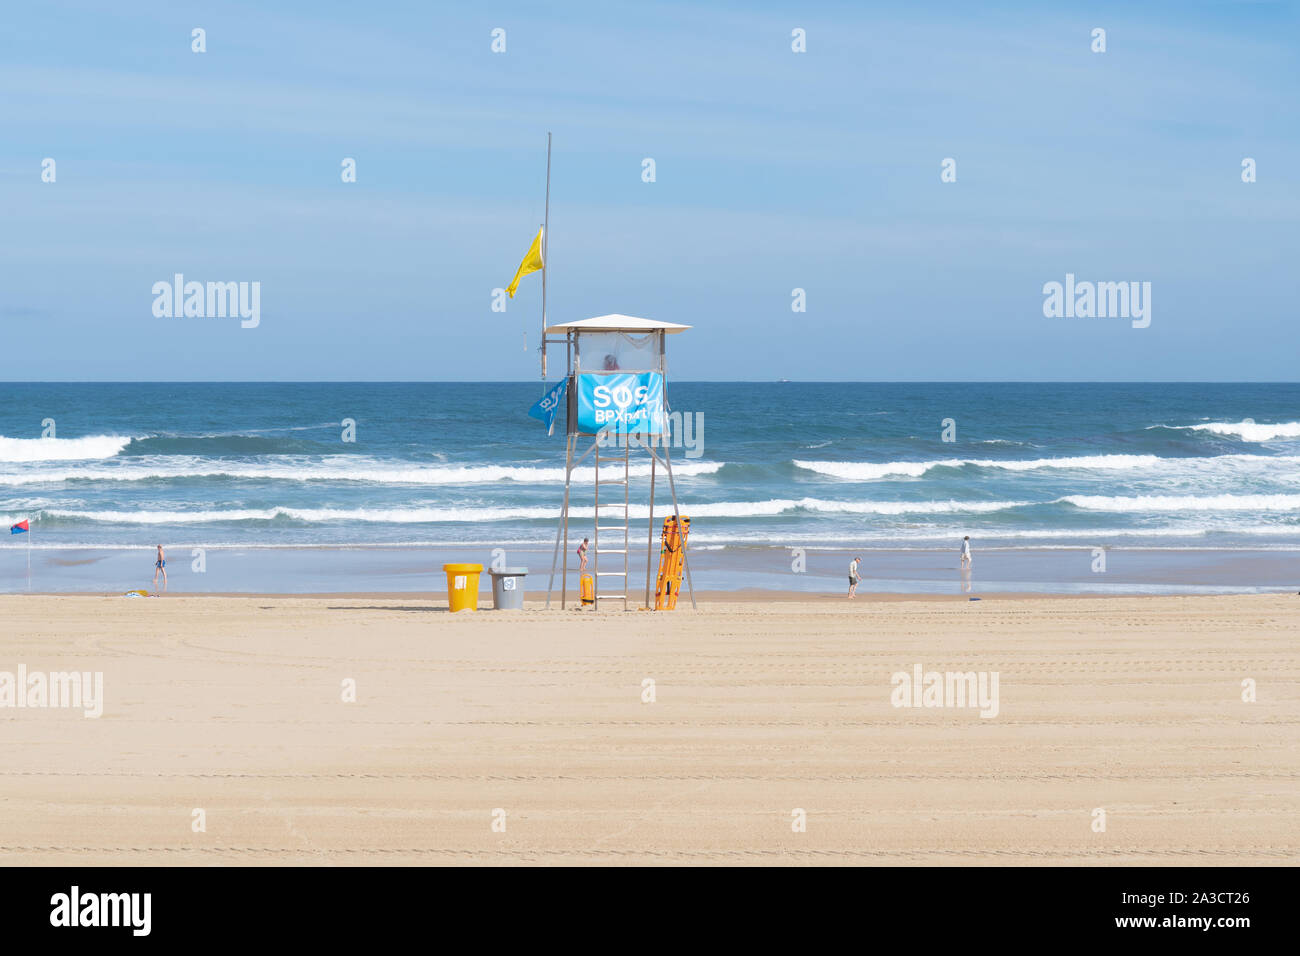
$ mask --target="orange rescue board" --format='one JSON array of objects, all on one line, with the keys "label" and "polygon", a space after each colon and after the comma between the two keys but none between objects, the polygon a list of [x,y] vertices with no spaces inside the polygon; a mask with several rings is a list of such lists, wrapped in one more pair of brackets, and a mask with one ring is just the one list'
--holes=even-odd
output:
[{"label": "orange rescue board", "polygon": [[676,607],[684,566],[684,554],[690,529],[690,517],[682,516],[682,527],[679,535],[675,516],[664,519],[661,546],[661,553],[656,590],[655,610],[672,610]]}]

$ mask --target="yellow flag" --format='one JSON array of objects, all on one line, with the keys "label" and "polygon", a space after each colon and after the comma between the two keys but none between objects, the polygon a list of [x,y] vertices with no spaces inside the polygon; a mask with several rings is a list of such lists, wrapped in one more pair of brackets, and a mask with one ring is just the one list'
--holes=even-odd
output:
[{"label": "yellow flag", "polygon": [[507,289],[510,298],[514,297],[520,280],[524,275],[543,269],[542,251],[543,230],[539,227],[539,232],[522,261],[512,281]]}]

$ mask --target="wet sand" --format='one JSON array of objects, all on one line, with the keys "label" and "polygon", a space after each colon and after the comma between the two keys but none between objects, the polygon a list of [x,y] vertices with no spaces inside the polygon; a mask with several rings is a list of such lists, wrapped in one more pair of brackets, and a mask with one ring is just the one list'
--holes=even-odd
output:
[{"label": "wet sand", "polygon": [[[844,593],[848,565],[854,554],[863,556],[861,593],[944,595],[1022,593],[1186,594],[1300,590],[1300,552],[1281,549],[1122,548],[1102,541],[1056,548],[976,548],[973,572],[965,577],[958,569],[958,550],[810,547],[794,552],[791,547],[702,545],[689,555],[693,581],[698,591],[755,590],[802,593],[811,598]],[[175,543],[168,546],[169,587],[176,593],[395,593],[445,595],[444,563],[463,562],[491,565],[494,545],[431,547],[215,547]],[[119,594],[133,588],[152,588],[154,549],[42,547],[32,550],[31,591],[38,592]],[[546,592],[554,548],[502,545],[505,565],[528,567],[527,590]],[[0,545],[0,591],[21,592],[27,590],[26,549],[6,541]],[[644,592],[646,558],[639,544],[630,556],[632,588]],[[577,586],[576,570],[570,563],[570,587]],[[659,561],[657,544],[651,561]]]}]

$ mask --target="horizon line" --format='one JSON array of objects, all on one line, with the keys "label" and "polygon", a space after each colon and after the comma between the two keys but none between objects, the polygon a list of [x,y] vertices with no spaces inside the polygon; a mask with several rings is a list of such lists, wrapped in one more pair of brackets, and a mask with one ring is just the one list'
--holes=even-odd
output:
[{"label": "horizon line", "polygon": [[[1100,380],[1046,379],[886,379],[864,380],[840,379],[685,379],[671,380],[677,384],[806,384],[881,385],[1181,385],[1298,385],[1300,380],[1202,379]],[[73,380],[8,380],[2,385],[88,385],[92,384],[135,385],[420,385],[492,384],[497,385],[558,383],[565,375],[552,379],[436,379],[426,380],[404,379],[332,379],[146,380],[93,379]]]}]

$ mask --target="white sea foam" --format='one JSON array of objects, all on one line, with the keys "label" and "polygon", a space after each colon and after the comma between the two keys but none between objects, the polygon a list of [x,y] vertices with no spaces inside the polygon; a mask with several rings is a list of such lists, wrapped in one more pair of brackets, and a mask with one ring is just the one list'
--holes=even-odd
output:
[{"label": "white sea foam", "polygon": [[1044,469],[1101,470],[1129,470],[1158,467],[1162,461],[1174,460],[1151,455],[1101,455],[1024,460],[965,459],[949,459],[925,461],[897,461],[881,463],[813,461],[794,460],[794,464],[801,468],[840,478],[862,481],[890,477],[921,477],[931,470],[942,467],[953,468],[974,466],[1020,472]]},{"label": "white sea foam", "polygon": [[70,461],[104,459],[112,458],[125,448],[132,440],[129,436],[98,435],[76,438],[12,438],[0,436],[0,462],[24,463],[47,461]]},{"label": "white sea foam", "polygon": [[1264,442],[1284,438],[1300,438],[1300,422],[1272,423],[1256,423],[1252,421],[1244,421],[1236,423],[1212,422],[1188,426],[1166,426],[1183,430],[1206,431],[1218,435],[1236,437],[1249,442]]},{"label": "white sea foam", "polygon": [[[1152,545],[1141,543],[1114,546],[1113,539],[1201,539],[1226,529],[1192,525],[1159,528],[1033,529],[1013,530],[962,526],[962,531],[978,541],[981,553],[993,550],[1089,550],[1103,545],[1123,550],[1300,551],[1300,543],[1265,543]],[[932,528],[894,531],[863,531],[852,535],[832,534],[773,533],[760,531],[712,532],[694,529],[690,541],[699,550],[718,550],[728,548],[811,548],[856,547],[868,542],[884,550],[953,551],[954,534],[951,530],[937,531]],[[189,542],[172,541],[167,547],[246,550],[374,550],[436,548],[462,548],[474,542],[542,551],[549,557],[554,541],[553,533],[530,538],[493,536],[468,539],[463,534],[447,539],[372,540],[337,542],[279,540],[274,543],[263,539],[252,541],[195,539]],[[150,551],[153,544],[102,542],[51,542],[39,537],[31,543],[34,551]],[[1236,538],[1289,537],[1300,539],[1300,531],[1294,526],[1234,526],[1229,530]],[[0,537],[0,551],[25,551],[28,545],[22,537],[11,540]],[[1054,543],[1030,544],[994,543],[998,542],[1045,541]]]},{"label": "white sea foam", "polygon": [[965,502],[953,500],[941,501],[841,501],[812,498],[795,499],[774,499],[758,502],[724,502],[695,504],[683,509],[693,516],[706,517],[751,517],[774,516],[796,511],[839,514],[888,515],[956,513],[990,513],[1019,507],[1033,503],[1021,501],[989,501]]},{"label": "white sea foam", "polygon": [[[1300,512],[1300,494],[1220,495],[1202,496],[1118,496],[1070,495],[1043,501],[1006,500],[984,501],[933,500],[917,501],[846,501],[811,498],[681,504],[681,510],[695,518],[755,518],[823,514],[932,517],[977,515],[1064,504],[1088,511],[1141,514],[1238,512],[1283,513]],[[467,523],[471,524],[518,520],[557,520],[559,506],[426,506],[399,508],[318,508],[282,506],[262,509],[122,510],[84,510],[59,507],[57,501],[24,502],[23,510],[0,521],[14,521],[33,513],[55,519],[120,524],[186,524],[286,520],[313,524],[338,522],[404,524]],[[628,513],[633,520],[649,517],[648,505],[632,505]],[[573,518],[593,518],[595,510],[589,506],[571,508]],[[602,518],[620,519],[622,507],[602,508]],[[1103,533],[1080,528],[1067,533],[1073,536]],[[1130,529],[1135,534],[1152,534],[1158,529]],[[655,511],[661,517],[671,510],[661,503]],[[908,531],[881,528],[891,535]],[[1300,534],[1300,525],[1288,529],[1289,533]],[[1039,530],[1025,529],[1024,534],[1040,534]],[[996,534],[1014,533],[1009,529],[999,529]]]},{"label": "white sea foam", "polygon": [[[897,516],[929,516],[987,514],[1023,508],[1067,504],[1083,510],[1118,513],[1213,512],[1300,512],[1300,494],[1209,495],[1205,496],[1121,496],[1069,495],[1044,501],[1010,500],[980,501],[936,500],[914,501],[846,501],[811,498],[681,504],[682,511],[698,518],[733,518],[770,517],[799,513]],[[478,506],[345,509],[288,507],[257,509],[195,510],[168,511],[80,510],[60,508],[52,500],[25,502],[19,517],[38,511],[53,518],[129,524],[187,524],[217,522],[264,521],[283,518],[309,523],[344,522],[409,524],[454,522],[473,523],[518,520],[551,520],[558,517],[558,506]],[[650,510],[647,505],[632,505],[628,511],[631,518],[647,518]],[[594,508],[575,506],[570,513],[577,518],[594,517]],[[622,507],[602,510],[603,516],[622,515]],[[663,516],[670,511],[661,503],[655,512]],[[1070,534],[1090,533],[1078,528]],[[1136,529],[1139,534],[1152,529]]]},{"label": "white sea foam", "polygon": [[1300,494],[1247,495],[1222,494],[1210,496],[1135,496],[1129,497],[1078,495],[1066,496],[1057,500],[1083,509],[1113,512],[1178,512],[1199,511],[1203,512],[1222,511],[1300,511]]},{"label": "white sea foam", "polygon": [[[525,483],[561,483],[564,479],[564,467],[492,466],[395,466],[371,459],[359,459],[353,456],[331,456],[323,459],[268,463],[239,464],[196,457],[181,458],[154,456],[117,465],[68,468],[38,468],[16,472],[0,472],[0,487],[80,481],[145,481],[196,478],[227,478],[243,480],[316,481],[339,481],[423,485],[476,484],[510,481]],[[675,462],[673,469],[675,479],[716,474],[725,462]],[[573,481],[591,483],[595,476],[592,467],[574,469]],[[649,463],[630,466],[631,477],[649,477]]]},{"label": "white sea foam", "polygon": [[[52,518],[128,524],[187,524],[225,522],[266,521],[283,518],[312,523],[335,522],[390,523],[395,524],[460,522],[473,523],[513,520],[557,520],[559,507],[430,507],[347,509],[279,507],[262,509],[192,510],[176,511],[68,510],[53,508],[41,512]],[[833,501],[805,498],[744,502],[722,502],[682,505],[682,511],[694,517],[768,517],[796,511],[828,513],[893,515],[951,513],[988,513],[1033,504],[1029,502],[988,501],[984,502],[934,501],[912,502],[869,502]],[[647,505],[634,505],[628,510],[631,518],[647,518],[650,510]],[[577,519],[594,517],[594,507],[574,507],[570,514]],[[602,517],[612,520],[623,513],[620,508],[602,508]],[[672,511],[662,503],[656,507],[656,515],[664,516]]]},{"label": "white sea foam", "polygon": [[[111,464],[90,464],[71,467],[35,462],[20,469],[0,470],[0,488],[56,484],[72,481],[135,482],[205,478],[299,482],[351,482],[396,485],[465,485],[515,482],[522,484],[562,484],[564,468],[517,465],[397,465],[374,459],[340,455],[269,462],[237,463],[192,456],[153,456],[123,459]],[[1300,456],[1232,454],[1197,458],[1166,458],[1149,455],[1107,455],[1020,460],[952,459],[925,461],[861,462],[793,461],[799,468],[847,481],[867,481],[903,477],[921,478],[934,468],[972,466],[1026,473],[1042,470],[1127,471],[1160,475],[1184,475],[1237,477],[1243,469],[1272,474],[1277,479],[1291,483],[1300,476]],[[683,462],[674,464],[674,476],[681,479],[718,474],[726,462]],[[574,471],[574,481],[588,484],[595,478],[592,468],[579,468]],[[630,476],[644,479],[649,473],[648,463],[631,466]]]},{"label": "white sea foam", "polygon": [[797,467],[838,478],[855,481],[868,481],[891,477],[921,477],[933,469],[942,467],[953,468],[972,466],[1016,472],[1027,472],[1047,469],[1099,471],[1138,471],[1147,470],[1161,472],[1225,467],[1257,466],[1268,468],[1275,466],[1295,467],[1300,461],[1300,456],[1234,455],[1188,458],[1170,458],[1151,455],[1101,455],[1018,460],[969,459],[950,459],[923,461],[896,461],[880,463],[793,460]]},{"label": "white sea foam", "polygon": [[[1293,525],[1258,525],[1244,526],[1234,523],[1216,528],[1202,523],[1143,528],[1046,528],[1030,529],[982,528],[976,525],[962,525],[960,535],[969,534],[982,551],[989,550],[989,541],[1049,541],[1062,543],[1033,545],[1043,549],[1093,549],[1113,539],[1198,539],[1217,534],[1230,534],[1235,538],[1272,537],[1288,537],[1300,540],[1300,527]],[[946,524],[941,530],[935,526],[897,529],[864,529],[851,534],[827,533],[748,531],[708,531],[701,527],[692,530],[692,541],[723,541],[738,545],[794,547],[851,546],[865,541],[883,545],[900,542],[939,542],[944,550],[955,549],[958,535]],[[1251,550],[1252,546],[1238,544],[1231,546],[1201,544],[1193,547],[1216,550]],[[1295,550],[1299,545],[1260,545],[1281,550]]]},{"label": "white sea foam", "polygon": [[795,459],[792,464],[802,469],[848,480],[866,481],[887,477],[920,477],[932,468],[939,467],[958,467],[966,462],[958,459],[916,462],[899,461],[880,463],[852,462],[808,461]]}]

